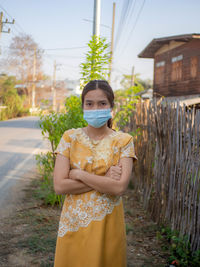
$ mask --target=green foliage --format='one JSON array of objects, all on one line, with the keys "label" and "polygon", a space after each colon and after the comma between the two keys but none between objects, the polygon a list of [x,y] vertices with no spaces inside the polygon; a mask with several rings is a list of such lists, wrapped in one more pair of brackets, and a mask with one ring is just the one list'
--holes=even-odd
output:
[{"label": "green foliage", "polygon": [[40,173],[42,177],[42,181],[41,182],[40,187],[37,191],[37,197],[43,200],[45,204],[55,205],[56,204],[61,204],[63,199],[62,196],[56,195],[53,188],[53,171],[55,163],[56,156],[55,151],[59,143],[62,136],[66,130],[74,128],[81,128],[87,125],[87,124],[83,118],[83,113],[81,105],[81,99],[76,96],[71,96],[66,99],[65,106],[66,109],[64,113],[57,113],[53,112],[47,115],[40,115],[40,121],[39,125],[42,130],[42,135],[47,138],[51,145],[51,151],[46,153],[47,154],[42,153],[36,156],[37,166]]},{"label": "green foliage", "polygon": [[83,118],[83,114],[82,105],[80,97],[74,96],[72,96],[68,98],[67,97],[65,105],[66,109],[67,121],[67,127],[68,129],[75,128],[80,128],[87,126],[87,124],[85,120]]},{"label": "green foliage", "polygon": [[110,58],[110,52],[108,51],[109,45],[110,44],[106,43],[106,38],[103,38],[93,35],[91,40],[89,41],[88,45],[89,49],[87,53],[86,54],[86,58],[85,63],[81,63],[80,68],[81,66],[81,76],[82,74],[81,83],[81,88],[82,88],[91,80],[98,79],[102,79],[107,80],[108,78],[108,74]]},{"label": "green foliage", "polygon": [[4,93],[8,92],[10,90],[14,89],[15,86],[17,82],[16,81],[16,77],[12,76],[2,75],[0,79],[0,97],[2,97]]},{"label": "green foliage", "polygon": [[23,110],[23,99],[17,94],[17,90],[15,89],[10,89],[4,94],[2,98],[3,98],[3,102],[7,107],[8,116],[11,117],[11,116],[16,117],[19,113],[19,112]]},{"label": "green foliage", "polygon": [[1,120],[4,120],[16,117],[18,117],[29,114],[29,112],[28,110],[23,108],[24,97],[20,97],[17,92],[16,89],[11,89],[4,93],[2,97],[3,103],[7,108],[3,110],[2,111],[0,117]]},{"label": "green foliage", "polygon": [[134,76],[134,86],[131,86],[131,83],[132,75],[129,75],[123,74],[123,77],[121,81],[120,82],[122,89],[123,90],[127,90],[127,89],[135,87],[136,91],[134,92],[137,93],[144,90],[151,88],[152,88],[152,81],[150,79],[144,80],[139,77],[141,75],[137,73]]},{"label": "green foliage", "polygon": [[19,96],[16,89],[15,88],[16,82],[16,78],[12,76],[3,75],[0,79],[0,99],[4,107],[5,105],[6,107],[6,108],[1,110],[0,113],[0,120],[4,120],[29,114],[29,111],[23,107],[23,104],[25,100],[25,96]]},{"label": "green foliage", "polygon": [[170,253],[169,262],[170,264],[174,262],[174,264],[175,264],[182,267],[186,267],[190,266],[191,267],[195,267],[200,266],[200,250],[199,250],[194,253],[192,253],[189,241],[187,236],[182,236],[176,231],[171,230],[169,227],[161,227],[160,231],[161,232],[157,233],[157,238],[161,239],[165,239],[168,243],[168,246],[163,248],[166,249],[164,250],[168,249]]},{"label": "green foliage", "polygon": [[114,124],[117,130],[124,130],[124,129],[130,122],[130,120],[133,110],[135,110],[136,104],[137,103],[139,98],[134,96],[134,93],[132,89],[130,87],[130,89],[122,91],[122,90],[115,92],[116,103],[114,111],[115,114],[114,119]]},{"label": "green foliage", "polygon": [[47,154],[43,153],[36,155],[37,166],[39,171],[39,172],[45,181],[48,182],[50,177],[52,176],[53,169],[54,167],[54,163],[52,155],[52,152],[49,152],[45,153]]},{"label": "green foliage", "polygon": [[45,204],[54,206],[56,204],[61,204],[63,200],[63,197],[54,193],[53,182],[54,159],[52,155],[54,153],[50,152],[45,153],[47,154],[43,153],[36,155],[37,166],[42,178],[39,182],[39,187],[36,189],[35,196],[36,197],[44,201]]},{"label": "green foliage", "polygon": [[66,107],[65,113],[58,113],[52,112],[48,115],[41,115],[40,117],[40,121],[39,125],[42,130],[42,135],[49,140],[49,141],[51,145],[52,155],[54,159],[54,163],[55,161],[55,155],[54,153],[59,142],[61,138],[65,131],[69,129],[83,127],[87,125],[87,124],[83,118],[83,113],[81,105],[81,101],[80,97],[75,96],[71,96],[66,99],[65,105],[65,109]]}]

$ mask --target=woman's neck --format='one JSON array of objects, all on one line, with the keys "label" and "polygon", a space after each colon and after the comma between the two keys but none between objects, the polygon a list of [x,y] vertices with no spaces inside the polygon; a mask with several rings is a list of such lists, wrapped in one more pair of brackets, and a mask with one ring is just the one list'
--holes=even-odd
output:
[{"label": "woman's neck", "polygon": [[96,140],[104,138],[105,136],[109,134],[112,130],[113,129],[110,129],[107,125],[106,123],[104,126],[103,124],[103,126],[99,128],[95,128],[89,125],[85,128],[86,132],[86,133],[90,138],[95,140],[96,138]]}]

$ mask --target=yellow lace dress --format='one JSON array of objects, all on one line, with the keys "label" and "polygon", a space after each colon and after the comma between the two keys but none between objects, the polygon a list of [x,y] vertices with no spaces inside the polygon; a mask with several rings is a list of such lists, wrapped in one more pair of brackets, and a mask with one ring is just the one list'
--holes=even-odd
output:
[{"label": "yellow lace dress", "polygon": [[[115,196],[102,193],[93,190],[86,193],[73,195],[71,194],[66,195],[61,214],[59,225],[55,257],[54,267],[126,267],[126,239],[123,204],[121,196]],[[57,152],[65,156],[70,159],[70,169],[78,168],[97,175],[104,176],[107,171],[112,165],[116,165],[121,157],[132,157],[134,160],[137,159],[134,149],[133,138],[128,134],[120,132],[113,132],[108,136],[101,140],[95,141],[90,139],[82,129],[78,128],[69,130],[65,132],[57,148]]]}]

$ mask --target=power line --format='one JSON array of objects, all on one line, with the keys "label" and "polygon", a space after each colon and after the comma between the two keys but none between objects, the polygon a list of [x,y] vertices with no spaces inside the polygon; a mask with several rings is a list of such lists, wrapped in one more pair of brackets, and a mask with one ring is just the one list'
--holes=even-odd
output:
[{"label": "power line", "polygon": [[128,26],[130,21],[133,16],[136,4],[136,0],[131,0],[131,1],[127,3],[127,5],[128,9],[127,14],[124,21],[122,30],[121,31],[119,35],[119,40],[115,47],[115,51],[118,44],[119,47],[118,43],[120,43],[121,39],[124,40],[120,37],[123,36],[124,32],[125,26]]},{"label": "power line", "polygon": [[69,50],[78,49],[87,48],[87,46],[84,46],[80,47],[75,47],[61,48],[52,48],[42,49],[45,50]]},{"label": "power line", "polygon": [[130,38],[132,33],[133,33],[134,30],[136,26],[141,14],[144,7],[145,1],[147,0],[143,0],[143,2],[140,9],[136,18],[135,24],[134,24],[132,29],[130,33],[128,41],[129,41]]},{"label": "power line", "polygon": [[[124,28],[125,30],[127,25],[128,27],[129,22],[133,15],[135,7],[136,1],[137,0],[127,0],[126,5],[124,9],[125,9],[125,14],[122,10],[122,14],[118,25],[118,31],[116,36],[115,51],[116,49],[121,40],[121,36],[123,36],[124,32]],[[124,3],[125,5],[125,2]]]},{"label": "power line", "polygon": [[[40,50],[44,51],[57,50],[73,50],[78,49],[87,48],[87,46],[83,46],[81,47],[74,47],[60,48],[53,48],[41,49],[37,49]],[[13,50],[21,50],[21,48],[12,48],[7,46],[3,46],[1,47],[7,48]],[[22,48],[25,50],[34,51],[34,47],[33,49],[31,48]]]},{"label": "power line", "polygon": [[[18,22],[15,21],[15,23],[21,30],[21,32],[19,32],[17,28],[15,26],[15,28],[18,32],[18,33],[24,32],[22,33],[26,33]],[[14,19],[7,11],[0,3],[0,8],[12,19]]]},{"label": "power line", "polygon": [[48,54],[44,54],[44,56],[55,57],[59,57],[72,58],[80,58],[80,56],[74,56],[62,55]]},{"label": "power line", "polygon": [[133,31],[134,31],[139,20],[141,14],[144,7],[145,3],[146,0],[143,0],[143,2],[136,17],[135,22],[134,22],[130,32],[128,35],[128,39],[124,42],[126,44],[123,46],[123,50],[121,47],[120,54],[119,52],[118,56],[121,55],[122,55],[122,54],[125,50],[125,46],[129,43],[130,39],[132,36]]},{"label": "power line", "polygon": [[[100,26],[111,29],[111,27],[107,25],[103,24],[100,24]],[[85,19],[82,20],[93,23],[93,20]]]},{"label": "power line", "polygon": [[122,30],[123,27],[122,27],[126,12],[127,12],[127,4],[126,0],[124,0],[123,3],[121,14],[117,30],[115,41],[114,44],[115,42],[115,47],[117,46]]}]

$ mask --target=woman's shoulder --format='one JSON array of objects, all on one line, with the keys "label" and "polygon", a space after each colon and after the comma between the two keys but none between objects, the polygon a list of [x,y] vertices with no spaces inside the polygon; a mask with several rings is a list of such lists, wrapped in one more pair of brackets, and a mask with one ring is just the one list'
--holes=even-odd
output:
[{"label": "woman's shoulder", "polygon": [[116,131],[116,133],[115,137],[117,141],[117,143],[121,146],[123,146],[132,141],[133,141],[133,137],[129,134],[121,131]]},{"label": "woman's shoulder", "polygon": [[69,129],[64,132],[63,137],[66,141],[66,139],[69,140],[75,140],[77,136],[77,134],[79,134],[81,130],[81,128],[75,128],[77,129],[73,128],[71,129]]},{"label": "woman's shoulder", "polygon": [[116,131],[116,136],[120,139],[124,139],[122,140],[126,139],[124,140],[129,139],[133,138],[132,137],[131,135],[122,131]]}]

